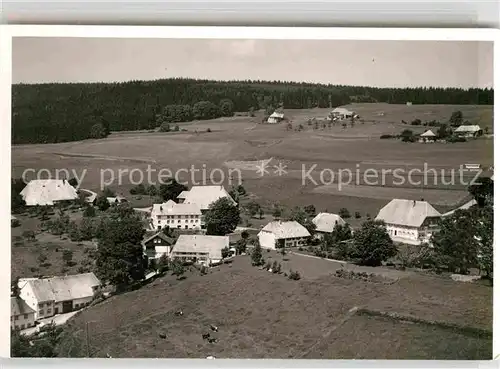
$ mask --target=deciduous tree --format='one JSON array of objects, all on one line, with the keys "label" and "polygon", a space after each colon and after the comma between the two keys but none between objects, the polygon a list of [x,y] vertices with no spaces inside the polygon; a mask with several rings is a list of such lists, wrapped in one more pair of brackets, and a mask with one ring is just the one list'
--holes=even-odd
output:
[{"label": "deciduous tree", "polygon": [[239,209],[227,198],[221,198],[210,205],[205,215],[205,222],[207,226],[207,234],[214,235],[226,235],[234,231],[240,220]]}]

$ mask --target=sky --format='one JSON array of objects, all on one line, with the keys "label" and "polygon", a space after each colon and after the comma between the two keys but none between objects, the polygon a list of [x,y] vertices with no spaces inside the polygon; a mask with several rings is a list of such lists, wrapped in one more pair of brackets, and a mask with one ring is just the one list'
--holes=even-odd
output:
[{"label": "sky", "polygon": [[244,80],[249,79],[328,83],[346,85],[386,87],[408,87],[423,86],[446,87],[493,87],[493,43],[470,41],[384,41],[320,40],[225,40],[179,39],[59,38],[13,38],[13,83],[84,82],[103,82],[156,79],[182,77],[227,80]]}]

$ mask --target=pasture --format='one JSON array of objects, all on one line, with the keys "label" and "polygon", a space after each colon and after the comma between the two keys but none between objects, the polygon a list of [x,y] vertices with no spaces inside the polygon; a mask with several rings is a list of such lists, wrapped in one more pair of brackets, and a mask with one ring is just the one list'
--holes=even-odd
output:
[{"label": "pasture", "polygon": [[[12,176],[20,176],[26,168],[50,170],[53,176],[57,168],[75,172],[80,178],[84,172],[82,187],[94,190],[100,190],[101,179],[124,195],[128,195],[128,190],[141,179],[139,171],[143,171],[143,179],[147,182],[147,169],[153,170],[151,177],[153,183],[159,184],[159,170],[163,169],[162,176],[180,170],[178,178],[189,185],[206,180],[205,184],[237,184],[240,178],[247,191],[266,207],[277,201],[288,207],[299,205],[314,204],[318,210],[334,212],[345,206],[352,213],[357,211],[374,215],[387,201],[389,197],[415,197],[427,199],[441,210],[446,210],[464,201],[467,195],[466,186],[459,184],[435,184],[432,175],[427,185],[408,184],[393,186],[393,177],[387,176],[387,183],[366,186],[366,181],[351,183],[343,191],[331,190],[322,183],[314,183],[308,180],[303,183],[304,173],[313,167],[309,175],[318,182],[322,171],[357,170],[362,172],[401,169],[405,174],[413,169],[424,170],[424,165],[438,171],[438,176],[458,176],[455,172],[463,163],[479,163],[487,167],[493,164],[493,139],[483,138],[464,143],[448,144],[421,144],[379,139],[381,134],[396,134],[407,128],[420,132],[428,128],[401,124],[402,119],[409,122],[414,119],[447,121],[454,110],[462,110],[465,119],[492,130],[492,106],[479,106],[352,104],[347,107],[358,112],[362,118],[352,128],[349,123],[344,129],[340,124],[323,128],[321,120],[326,117],[330,109],[284,110],[294,129],[287,131],[285,123],[273,125],[261,124],[263,113],[258,111],[255,117],[239,116],[178,124],[185,131],[165,133],[157,132],[116,132],[105,139],[53,144],[19,145],[12,147]],[[268,173],[263,176],[256,172],[256,165],[262,160],[269,160]],[[318,130],[307,123],[308,119],[316,117],[320,120]],[[280,163],[285,166],[286,174],[279,175],[274,167]],[[445,195],[437,189],[453,190],[453,195]],[[340,178],[335,178],[329,185],[336,184]],[[193,176],[188,170],[193,167],[196,171]],[[302,123],[303,131],[295,130]],[[465,178],[473,178],[470,172]]]},{"label": "pasture", "polygon": [[[69,322],[58,350],[60,357],[86,357],[86,328],[87,322],[91,357],[190,358],[204,358],[210,355],[220,358],[307,358],[352,359],[356,358],[379,359],[391,358],[422,359],[491,359],[492,303],[492,288],[478,284],[455,282],[449,279],[411,272],[388,273],[383,267],[371,269],[380,278],[370,281],[337,278],[333,273],[341,267],[338,263],[289,254],[283,257],[274,252],[264,253],[265,259],[281,261],[284,272],[289,272],[289,268],[300,271],[302,278],[298,281],[251,266],[250,256],[237,256],[232,264],[227,264],[211,269],[209,274],[202,276],[196,271],[188,272],[184,281],[167,274],[138,290],[111,297],[103,302],[83,311]],[[411,316],[424,322],[412,323],[357,313],[355,308]],[[209,332],[219,340],[214,344],[202,339],[202,335]],[[452,330],[441,327],[454,324],[469,327]],[[211,323],[218,327],[218,333],[210,332]],[[442,322],[438,326],[426,323],[428,321]],[[182,309],[183,317],[173,314]],[[483,333],[470,335],[470,331]],[[370,343],[376,342],[376,350]]]}]

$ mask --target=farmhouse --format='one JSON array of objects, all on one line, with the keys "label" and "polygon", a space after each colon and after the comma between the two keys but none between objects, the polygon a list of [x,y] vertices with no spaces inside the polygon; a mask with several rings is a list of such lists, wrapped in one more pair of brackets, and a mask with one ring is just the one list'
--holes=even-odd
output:
[{"label": "farmhouse", "polygon": [[315,236],[321,238],[327,233],[332,233],[336,225],[344,226],[346,223],[339,215],[330,213],[319,213],[313,218],[312,222],[316,225]]},{"label": "farmhouse", "polygon": [[23,329],[31,327],[35,325],[35,311],[27,305],[25,301],[18,297],[11,297],[11,308],[10,319],[11,329]]},{"label": "farmhouse", "polygon": [[184,204],[197,204],[202,214],[206,212],[211,204],[221,198],[228,198],[234,205],[238,205],[236,203],[225,189],[223,186],[194,186],[188,191],[183,191],[178,197],[179,203]]},{"label": "farmhouse", "polygon": [[100,287],[100,282],[93,273],[81,274],[41,279],[33,278],[20,279],[18,283],[20,290],[20,296],[26,303],[29,307],[35,311],[35,319],[47,318],[60,313],[65,313],[73,311],[83,307],[89,304]]},{"label": "farmhouse", "polygon": [[332,110],[331,115],[334,118],[343,120],[341,119],[344,119],[354,117],[355,113],[345,108],[344,108],[339,107]]},{"label": "farmhouse", "polygon": [[227,236],[188,235],[180,235],[172,250],[170,255],[172,259],[179,258],[185,261],[195,261],[207,266],[221,262],[222,258],[222,249],[229,248],[229,237]]},{"label": "farmhouse", "polygon": [[154,204],[150,216],[150,225],[151,229],[157,229],[159,230],[165,227],[183,229],[201,229],[201,216],[202,214],[199,206],[195,203],[182,203],[178,204],[171,200],[170,200],[165,203],[159,204]]},{"label": "farmhouse", "polygon": [[20,193],[27,206],[42,206],[46,205],[50,206],[59,201],[70,201],[78,199],[78,195],[76,189],[65,180],[51,179],[38,179],[30,181]]},{"label": "farmhouse", "polygon": [[160,258],[163,254],[169,256],[171,252],[175,240],[167,236],[162,232],[158,232],[146,238],[142,243],[144,252],[148,259],[148,260]]},{"label": "farmhouse", "polygon": [[268,117],[267,122],[273,124],[281,122],[284,118],[284,113],[277,112],[275,111]]},{"label": "farmhouse", "polygon": [[419,142],[432,142],[436,140],[436,135],[431,131],[433,130],[428,130],[426,131],[420,135]]},{"label": "farmhouse", "polygon": [[375,220],[381,220],[386,223],[387,231],[394,242],[398,242],[415,245],[419,245],[429,241],[433,233],[437,231],[437,223],[442,215],[426,201],[420,201],[401,199],[394,199],[381,209]]},{"label": "farmhouse", "polygon": [[273,249],[286,247],[303,246],[311,235],[307,229],[296,221],[272,221],[265,226],[258,234],[259,241],[262,248]]},{"label": "farmhouse", "polygon": [[479,125],[461,125],[453,132],[458,136],[465,137],[469,138],[481,136],[482,134],[482,130]]}]

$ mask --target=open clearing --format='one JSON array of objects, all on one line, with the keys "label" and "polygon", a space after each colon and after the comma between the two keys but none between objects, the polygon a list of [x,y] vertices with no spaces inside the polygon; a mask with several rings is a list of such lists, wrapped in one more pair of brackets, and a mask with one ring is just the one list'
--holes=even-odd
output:
[{"label": "open clearing", "polygon": [[[133,185],[129,182],[141,180],[137,170],[131,178],[130,171],[134,169],[142,170],[146,181],[148,167],[152,169],[152,181],[158,183],[158,171],[165,168],[173,174],[180,169],[188,170],[193,166],[197,171],[193,178],[199,183],[205,176],[210,183],[210,173],[215,170],[212,181],[218,183],[222,179],[225,185],[237,183],[238,175],[234,174],[229,178],[229,170],[240,169],[243,185],[264,207],[278,201],[287,206],[314,204],[318,210],[338,211],[341,207],[374,215],[387,201],[387,197],[371,186],[352,189],[344,193],[326,191],[311,183],[302,184],[302,169],[316,165],[311,174],[317,181],[322,170],[327,169],[335,171],[342,169],[361,170],[372,169],[379,172],[385,169],[402,168],[406,173],[415,168],[422,170],[424,165],[448,172],[465,163],[479,163],[486,167],[493,165],[493,141],[490,137],[458,144],[408,144],[395,140],[380,140],[380,134],[400,133],[405,127],[421,133],[428,128],[402,124],[401,119],[409,122],[414,119],[447,121],[454,110],[462,110],[465,119],[492,130],[492,106],[482,106],[351,104],[349,108],[359,113],[364,122],[344,129],[339,125],[329,128],[314,129],[306,123],[312,117],[323,119],[331,109],[284,110],[294,127],[303,124],[305,131],[287,131],[285,124],[259,124],[263,117],[260,111],[255,118],[239,116],[179,124],[185,131],[168,133],[154,132],[116,132],[105,139],[40,145],[17,145],[12,147],[12,176],[20,176],[26,168],[49,169],[53,175],[57,169],[73,170],[80,177],[85,170],[82,187],[94,190],[100,190],[102,171],[108,169],[102,176],[125,196]],[[431,177],[429,186],[415,186],[423,193],[417,196],[433,202],[442,198],[432,192],[436,188]],[[269,173],[262,177],[256,171],[256,163],[271,158]],[[405,188],[391,188],[392,197],[410,196]],[[287,173],[281,176],[275,172],[274,166],[281,162],[286,166]],[[191,173],[180,172],[179,179],[192,184]],[[446,210],[455,205],[450,202],[463,198],[454,195],[441,210]],[[453,189],[465,193],[465,186],[454,184]],[[221,179],[220,170],[225,174]],[[208,127],[213,132],[205,132]]]},{"label": "open clearing", "polygon": [[[91,357],[104,357],[108,354],[113,357],[202,358],[212,355],[218,358],[338,358],[347,359],[362,358],[491,359],[491,334],[484,336],[470,336],[461,331],[454,332],[425,324],[411,324],[378,317],[359,316],[351,312],[355,307],[410,316],[421,319],[463,325],[492,332],[492,288],[478,284],[455,282],[449,279],[412,272],[398,272],[392,275],[386,268],[373,268],[384,279],[378,283],[343,279],[332,276],[335,270],[341,267],[338,263],[288,254],[285,261],[275,252],[264,253],[264,257],[282,262],[284,271],[295,268],[302,274],[302,279],[297,281],[250,266],[250,256],[237,256],[232,264],[214,268],[204,277],[195,272],[187,273],[187,279],[179,281],[169,274],[138,290],[115,296],[78,314],[65,329],[66,335],[58,349],[61,357],[81,357],[86,355],[85,326],[88,321]],[[200,336],[210,331],[209,324],[219,326],[219,332],[211,334],[219,340],[211,345]],[[175,316],[174,312],[180,309],[185,313],[182,317]],[[159,338],[160,333],[166,334],[166,339]]]}]

